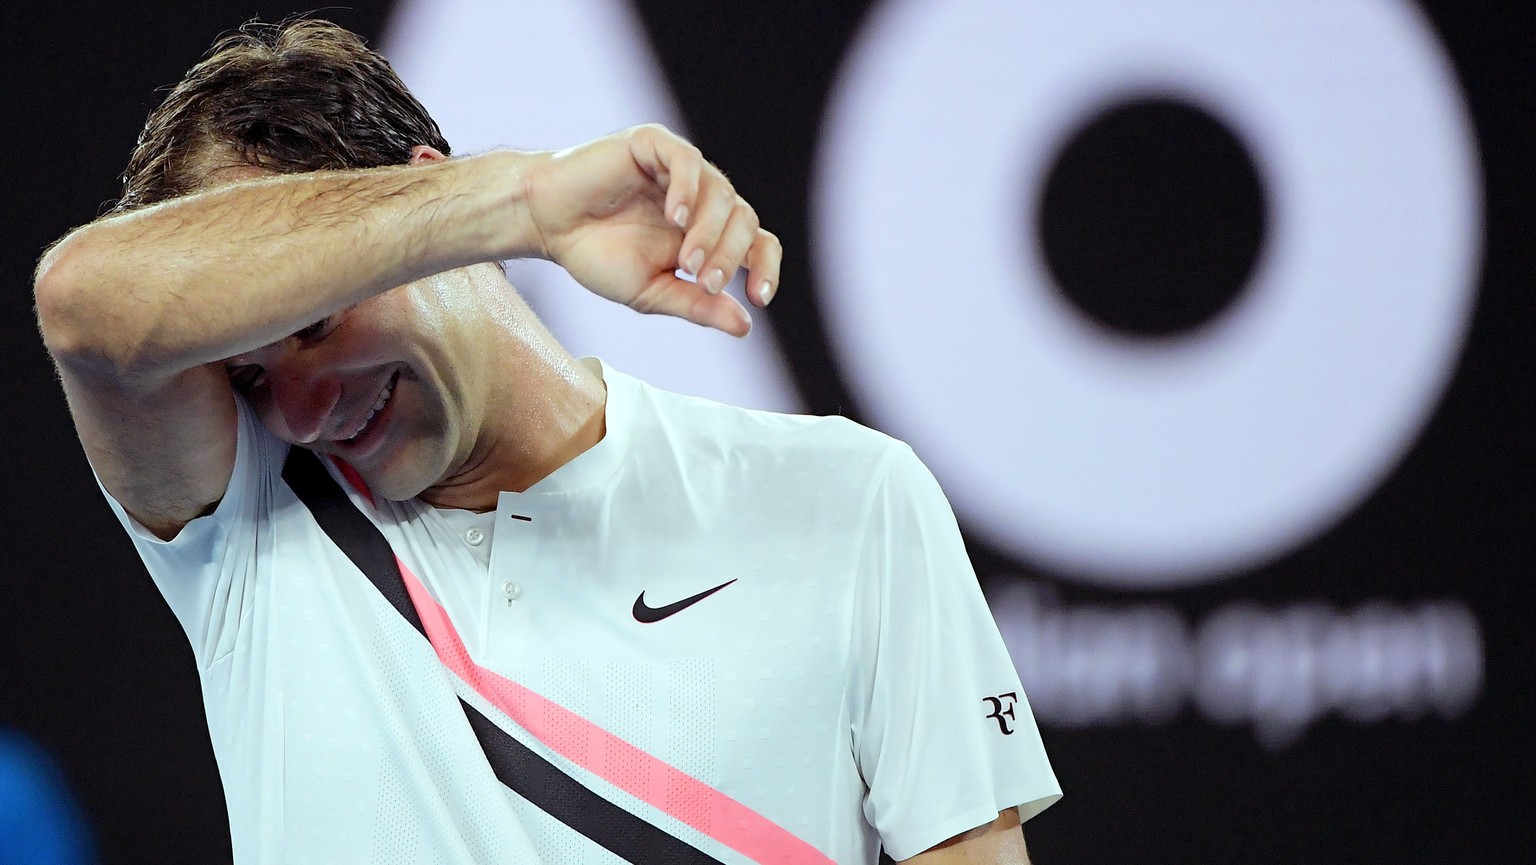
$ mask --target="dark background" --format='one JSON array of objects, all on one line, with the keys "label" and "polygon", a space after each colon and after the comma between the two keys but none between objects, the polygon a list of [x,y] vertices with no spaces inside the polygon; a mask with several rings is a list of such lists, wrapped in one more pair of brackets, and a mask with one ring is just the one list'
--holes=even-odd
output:
[{"label": "dark background", "polygon": [[[1262,568],[1207,587],[1158,594],[1191,618],[1231,599],[1320,599],[1343,607],[1368,599],[1456,598],[1474,610],[1486,641],[1486,681],[1476,707],[1458,719],[1395,720],[1369,726],[1325,719],[1288,748],[1264,749],[1246,729],[1213,727],[1187,712],[1159,726],[1044,731],[1067,798],[1027,826],[1033,855],[1042,864],[1135,861],[1430,863],[1508,860],[1536,849],[1533,677],[1531,529],[1533,426],[1529,368],[1536,255],[1531,232],[1536,123],[1536,11],[1515,2],[1469,4],[1438,1],[1422,4],[1453,60],[1476,130],[1484,180],[1486,240],[1479,294],[1470,337],[1448,391],[1418,442],[1389,479],[1345,520],[1306,547]],[[3,474],[11,552],[0,611],[0,724],[20,729],[54,753],[89,817],[105,862],[227,862],[227,822],[189,648],[95,489],[35,330],[29,289],[31,265],[45,245],[117,195],[116,181],[143,118],[218,33],[254,16],[274,20],[305,7],[243,2],[71,3],[13,5],[4,28],[4,116],[7,120],[4,274],[13,294],[3,310],[6,393]],[[809,254],[805,184],[826,89],[865,3],[722,4],[647,0],[639,8],[692,133],[785,241],[784,291],[770,315],[812,410],[858,412],[835,372],[817,316]],[[371,38],[380,35],[389,10],[383,3],[326,10],[326,16]],[[976,544],[972,550],[985,583],[1015,572],[1053,583],[1052,576]],[[1116,593],[1060,584],[1066,600],[1112,602]]]}]

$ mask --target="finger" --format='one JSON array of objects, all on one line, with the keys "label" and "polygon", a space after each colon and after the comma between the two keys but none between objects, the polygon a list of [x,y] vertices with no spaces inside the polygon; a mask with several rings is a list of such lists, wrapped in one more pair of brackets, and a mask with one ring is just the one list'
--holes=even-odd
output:
[{"label": "finger", "polygon": [[726,293],[709,294],[702,291],[693,283],[670,276],[660,277],[630,305],[641,312],[671,315],[739,337],[747,335],[752,327],[751,316],[738,300]]},{"label": "finger", "polygon": [[702,154],[696,149],[689,146],[691,153],[683,152],[668,165],[669,177],[665,187],[666,197],[663,211],[665,218],[680,229],[686,230],[690,222],[698,194],[701,173],[705,164]]},{"label": "finger", "polygon": [[766,307],[772,299],[778,287],[782,257],[782,246],[776,235],[764,229],[759,228],[752,244],[746,255],[746,265],[748,269],[747,296],[750,301],[761,307]]},{"label": "finger", "polygon": [[718,170],[710,165],[702,176],[694,214],[679,251],[679,265],[685,272],[697,276],[703,271],[705,262],[718,244],[727,221],[734,211],[738,198],[732,186]]},{"label": "finger", "polygon": [[700,178],[706,162],[698,148],[660,125],[650,124],[631,129],[631,152],[638,165],[653,178],[664,193],[663,216],[678,228],[687,229],[699,190]]},{"label": "finger", "polygon": [[756,235],[759,225],[755,211],[738,195],[736,203],[722,231],[719,241],[708,254],[699,276],[699,283],[712,294],[718,294],[735,275]]},{"label": "finger", "polygon": [[716,329],[737,337],[744,337],[750,332],[753,323],[750,314],[740,302],[730,295],[723,292],[719,294],[694,295],[692,302],[684,318],[695,323]]}]

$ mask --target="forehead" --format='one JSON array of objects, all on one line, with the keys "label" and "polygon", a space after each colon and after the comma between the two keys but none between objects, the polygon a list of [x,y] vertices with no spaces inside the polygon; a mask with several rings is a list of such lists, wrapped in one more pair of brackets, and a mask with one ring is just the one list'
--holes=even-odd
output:
[{"label": "forehead", "polygon": [[206,137],[187,157],[177,172],[187,193],[202,192],[233,184],[275,175],[277,172],[250,163],[230,144]]},{"label": "forehead", "polygon": [[202,185],[207,188],[246,181],[274,175],[271,171],[260,167],[243,163],[219,166],[206,174]]},{"label": "forehead", "polygon": [[198,172],[198,180],[193,191],[199,192],[275,175],[272,171],[240,161],[231,154],[227,160],[211,160],[203,163]]}]

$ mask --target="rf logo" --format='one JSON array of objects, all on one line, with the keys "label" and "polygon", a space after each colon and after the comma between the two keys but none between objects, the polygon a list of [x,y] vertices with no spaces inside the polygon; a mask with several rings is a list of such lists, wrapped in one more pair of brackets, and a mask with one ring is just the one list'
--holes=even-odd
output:
[{"label": "rf logo", "polygon": [[1011,735],[1013,730],[1010,724],[1016,720],[1014,707],[1017,701],[1017,692],[1009,692],[996,696],[990,696],[983,698],[983,702],[989,704],[992,710],[986,717],[996,720],[1001,732],[1005,735]]}]

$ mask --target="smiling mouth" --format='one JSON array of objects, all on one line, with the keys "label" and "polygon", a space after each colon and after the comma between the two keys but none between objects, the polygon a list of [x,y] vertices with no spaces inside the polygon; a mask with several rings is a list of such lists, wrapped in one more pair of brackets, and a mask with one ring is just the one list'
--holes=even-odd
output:
[{"label": "smiling mouth", "polygon": [[398,370],[388,381],[380,391],[374,403],[349,436],[338,440],[341,444],[352,444],[357,442],[364,434],[370,430],[374,420],[392,398],[394,389],[397,384],[400,375]]}]

